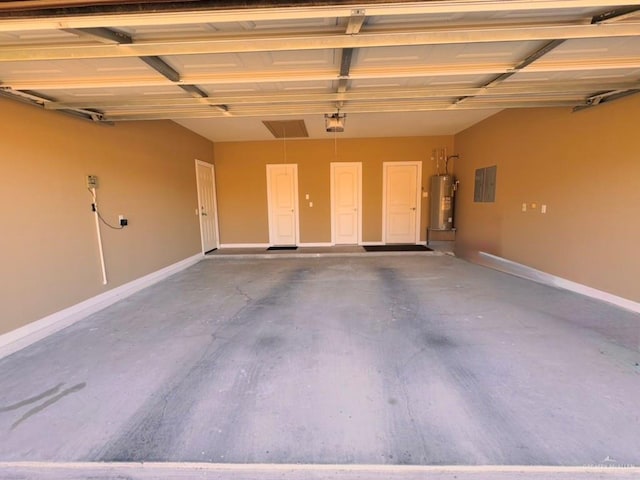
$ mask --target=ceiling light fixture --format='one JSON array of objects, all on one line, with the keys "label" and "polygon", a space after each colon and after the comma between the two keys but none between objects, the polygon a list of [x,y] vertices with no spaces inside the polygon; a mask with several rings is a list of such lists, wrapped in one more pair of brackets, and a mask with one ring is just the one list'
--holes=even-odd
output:
[{"label": "ceiling light fixture", "polygon": [[346,118],[346,114],[340,114],[339,110],[335,113],[330,115],[325,113],[325,127],[327,132],[334,133],[339,133],[344,132],[344,127]]}]

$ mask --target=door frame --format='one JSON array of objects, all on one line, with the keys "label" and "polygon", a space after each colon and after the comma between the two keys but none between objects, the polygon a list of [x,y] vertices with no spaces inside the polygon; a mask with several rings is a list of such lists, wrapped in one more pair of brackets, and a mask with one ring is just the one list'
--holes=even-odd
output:
[{"label": "door frame", "polygon": [[362,207],[363,203],[362,198],[362,162],[330,162],[330,192],[331,214],[331,244],[335,246],[336,244],[335,233],[335,191],[334,187],[335,175],[335,165],[346,166],[357,166],[358,184],[358,195],[357,206],[358,210],[357,217],[357,245],[362,245]]},{"label": "door frame", "polygon": [[382,243],[387,244],[386,238],[387,234],[386,228],[387,218],[387,184],[388,168],[391,166],[417,166],[416,183],[416,221],[415,244],[420,244],[421,222],[421,209],[422,187],[422,161],[392,161],[390,162],[383,162],[383,169],[382,220]]},{"label": "door frame", "polygon": [[202,217],[200,209],[201,205],[200,185],[200,181],[198,173],[198,166],[210,167],[212,172],[213,193],[214,219],[214,229],[216,237],[215,248],[220,248],[220,236],[218,216],[217,193],[216,187],[215,166],[212,164],[196,159],[195,160],[196,185],[197,193],[197,199],[198,203],[196,213],[198,217],[201,242],[201,250],[203,254],[205,253],[204,238],[204,231],[202,225]]},{"label": "door frame", "polygon": [[271,206],[272,200],[271,193],[270,170],[274,167],[281,167],[285,166],[289,167],[293,167],[294,175],[293,181],[294,195],[294,220],[296,224],[295,227],[295,247],[300,244],[299,198],[298,193],[298,164],[267,164],[266,167],[267,189],[267,200],[269,239],[269,246],[275,246],[276,244],[272,242],[275,236],[273,231],[274,223],[272,216],[272,210]]}]

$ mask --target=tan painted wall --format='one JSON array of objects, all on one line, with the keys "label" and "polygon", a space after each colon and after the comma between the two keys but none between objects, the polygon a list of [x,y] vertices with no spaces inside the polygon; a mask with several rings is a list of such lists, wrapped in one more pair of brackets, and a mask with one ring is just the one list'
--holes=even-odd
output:
[{"label": "tan painted wall", "polygon": [[[218,143],[214,145],[221,243],[228,244],[264,243],[269,242],[266,178],[266,164],[293,163],[298,165],[300,221],[300,243],[323,243],[331,241],[330,181],[330,163],[336,161],[334,140],[298,140],[281,141],[239,142]],[[435,137],[382,138],[368,139],[338,139],[337,161],[350,162],[363,162],[363,241],[373,242],[382,241],[382,164],[386,161],[423,161],[422,186],[428,191],[429,178],[435,171],[435,163],[430,159],[433,148],[446,148],[452,153],[453,136]],[[428,217],[428,199],[423,198],[422,206],[421,239],[425,240]],[[314,207],[310,207],[304,197],[308,193]]]},{"label": "tan painted wall", "polygon": [[[0,99],[0,216],[2,220],[0,243],[2,255],[0,301],[0,334],[8,331],[198,253],[201,249],[199,233],[194,158],[213,162],[213,143],[171,122],[122,123],[112,127],[96,125],[22,104]],[[127,216],[131,225],[121,231],[102,228],[109,285],[102,285],[91,199],[84,180],[87,173],[99,176],[98,202],[104,216],[115,224],[119,213]]]},{"label": "tan painted wall", "polygon": [[[457,231],[456,253],[470,258],[480,251],[489,252],[558,276],[629,299],[640,301],[640,257],[637,250],[640,237],[640,144],[638,138],[638,120],[640,116],[640,95],[573,114],[569,109],[539,109],[503,111],[455,136],[456,150],[461,156],[455,167],[461,187],[457,201]],[[474,170],[495,163],[498,167],[496,202],[492,204],[473,203]],[[538,203],[538,208],[522,213],[521,204]],[[540,204],[547,204],[548,213],[541,215]]]}]

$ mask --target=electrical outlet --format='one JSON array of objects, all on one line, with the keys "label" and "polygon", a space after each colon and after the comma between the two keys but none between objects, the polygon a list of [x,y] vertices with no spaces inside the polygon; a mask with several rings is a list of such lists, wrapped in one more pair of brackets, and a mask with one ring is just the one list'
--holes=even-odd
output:
[{"label": "electrical outlet", "polygon": [[92,189],[99,187],[98,186],[98,177],[94,175],[87,175],[86,179],[87,183],[87,188]]},{"label": "electrical outlet", "polygon": [[526,212],[527,210],[527,203],[522,203],[522,204],[521,208],[522,212]]},{"label": "electrical outlet", "polygon": [[547,206],[548,205],[544,204],[542,205],[541,206],[541,213],[544,214],[547,212]]}]

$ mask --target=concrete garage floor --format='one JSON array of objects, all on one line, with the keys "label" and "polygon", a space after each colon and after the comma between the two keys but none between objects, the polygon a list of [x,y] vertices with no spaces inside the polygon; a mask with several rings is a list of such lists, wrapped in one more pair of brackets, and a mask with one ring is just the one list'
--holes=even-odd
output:
[{"label": "concrete garage floor", "polygon": [[[533,469],[530,478],[582,478],[583,466],[589,478],[637,478],[640,470],[612,467],[640,466],[640,316],[608,305],[471,264],[450,256],[415,254],[384,256],[363,255],[342,257],[248,259],[219,256],[205,261],[0,361],[0,478],[428,478],[515,478],[526,477],[507,468],[487,470],[437,466],[555,466],[556,476]],[[366,471],[337,467],[330,476],[307,469],[268,467],[239,471],[204,466],[197,477],[116,470],[96,472],[105,465],[35,464],[12,462],[201,462],[217,464],[280,464],[383,465]],[[427,465],[403,469],[396,465]]]}]

